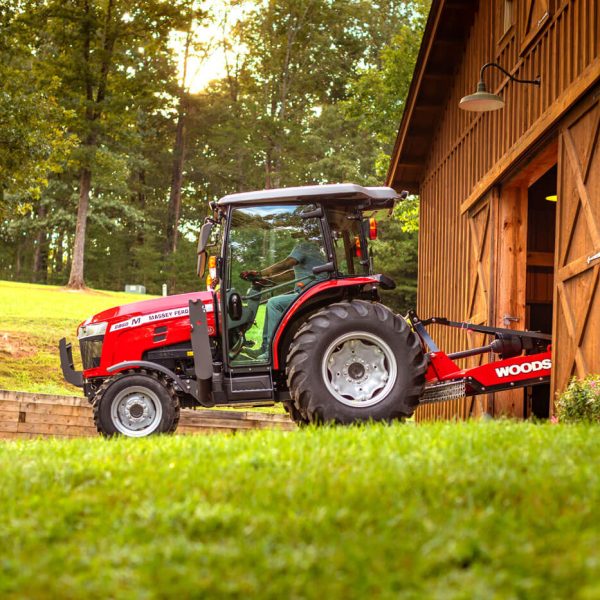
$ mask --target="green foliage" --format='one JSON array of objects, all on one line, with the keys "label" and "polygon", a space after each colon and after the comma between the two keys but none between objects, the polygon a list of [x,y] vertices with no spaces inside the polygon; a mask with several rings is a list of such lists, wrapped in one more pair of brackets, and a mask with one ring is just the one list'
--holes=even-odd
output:
[{"label": "green foliage", "polygon": [[[71,267],[82,167],[93,171],[86,245],[86,281],[89,286],[119,289],[126,283],[141,283],[156,294],[164,281],[179,292],[196,288],[194,242],[211,200],[231,192],[285,185],[350,181],[380,186],[402,111],[428,5],[427,0],[384,0],[375,4],[364,0],[290,0],[247,5],[234,29],[212,43],[229,48],[227,74],[196,95],[186,91],[177,68],[179,51],[172,40],[184,38],[190,26],[214,19],[197,0],[160,1],[92,0],[9,0],[0,7],[0,141],[0,206],[0,278],[65,284]],[[176,130],[182,107],[185,115],[186,158],[184,162],[178,249],[173,256],[165,252]],[[392,242],[378,251],[381,259],[414,293],[415,270],[398,266]],[[415,202],[401,206],[396,214],[405,230],[417,229]],[[200,55],[207,43],[197,33],[191,46]],[[232,0],[222,4],[225,12],[240,3]],[[406,237],[416,249],[416,235]],[[400,228],[391,227],[391,235],[400,234]]]},{"label": "green foliage", "polygon": [[583,379],[572,378],[567,388],[560,396],[556,404],[557,414],[559,421],[565,423],[588,422],[600,423],[600,375],[589,375]]},{"label": "green foliage", "polygon": [[48,77],[44,86],[40,86],[36,78],[36,58],[33,47],[21,39],[18,18],[20,12],[18,7],[10,4],[0,8],[0,78],[2,84],[0,92],[0,219],[5,218],[11,209],[22,213],[24,209],[23,201],[30,203],[38,200],[51,174],[61,170],[69,153],[78,139],[67,131],[74,115],[73,111],[61,105],[58,96],[60,80],[53,76]]},{"label": "green foliage", "polygon": [[416,306],[417,284],[416,280],[418,263],[417,248],[417,231],[413,230],[406,231],[401,220],[395,217],[388,220],[378,220],[378,239],[371,243],[375,269],[378,273],[382,273],[392,278],[396,284],[396,289],[389,291],[382,291],[382,301],[397,312],[405,315],[408,310]]},{"label": "green foliage", "polygon": [[0,544],[5,550],[0,566],[0,595],[4,598],[172,598],[493,598],[597,598],[600,587],[600,521],[596,510],[600,503],[600,438],[595,427],[579,425],[568,427],[507,422],[309,428],[296,432],[258,431],[240,435],[182,436],[135,440],[31,440],[0,443]]}]

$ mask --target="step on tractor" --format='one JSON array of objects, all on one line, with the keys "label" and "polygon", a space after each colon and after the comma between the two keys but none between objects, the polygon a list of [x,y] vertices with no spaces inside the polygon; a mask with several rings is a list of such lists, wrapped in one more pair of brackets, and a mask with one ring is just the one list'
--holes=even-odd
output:
[{"label": "step on tractor", "polygon": [[[438,317],[421,320],[414,311],[403,318],[381,303],[379,291],[396,287],[390,277],[375,273],[369,242],[377,237],[377,220],[393,209],[394,203],[406,197],[390,188],[335,184],[269,190],[229,195],[214,203],[199,235],[197,273],[202,279],[208,269],[207,290],[136,302],[106,310],[83,321],[77,331],[84,371],[75,371],[71,345],[64,338],[58,343],[64,379],[82,388],[92,405],[96,427],[105,436],[122,435],[136,437],[175,431],[181,408],[261,406],[280,402],[297,424],[388,421],[410,417],[419,404],[549,382],[551,368],[550,337],[540,333],[494,328],[451,321]],[[425,327],[431,323],[475,331],[493,337],[488,345],[448,355],[438,348]],[[454,361],[479,354],[497,355],[497,359],[476,367],[463,369]]]}]

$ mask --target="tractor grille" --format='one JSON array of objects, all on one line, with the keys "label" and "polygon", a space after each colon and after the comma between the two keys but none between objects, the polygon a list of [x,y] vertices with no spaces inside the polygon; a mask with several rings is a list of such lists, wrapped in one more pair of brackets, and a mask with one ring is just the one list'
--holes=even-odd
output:
[{"label": "tractor grille", "polygon": [[104,336],[93,336],[95,337],[85,338],[80,340],[80,348],[83,366],[84,370],[95,368],[100,366],[100,361],[102,350]]}]

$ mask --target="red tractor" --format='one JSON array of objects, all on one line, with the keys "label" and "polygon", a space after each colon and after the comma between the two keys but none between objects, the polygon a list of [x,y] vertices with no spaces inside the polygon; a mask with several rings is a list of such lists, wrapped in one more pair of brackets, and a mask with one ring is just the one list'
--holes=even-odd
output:
[{"label": "red tractor", "polygon": [[[104,311],[84,321],[77,329],[84,371],[74,370],[71,345],[63,338],[59,344],[62,370],[67,381],[83,388],[93,407],[96,426],[104,436],[121,435],[136,437],[175,431],[181,407],[243,406],[282,403],[296,423],[343,423],[409,418],[419,403],[545,382],[550,376],[549,335],[479,327],[438,319],[428,321],[480,330],[495,337],[491,345],[448,356],[439,350],[414,312],[404,319],[379,302],[379,289],[394,289],[394,282],[384,275],[374,273],[368,241],[377,237],[375,213],[392,208],[399,195],[388,187],[367,188],[347,183],[271,190],[230,195],[212,204],[213,214],[202,227],[198,248],[198,274],[202,277],[209,266],[208,290],[137,302]],[[484,352],[498,352],[501,361],[469,370],[460,369],[452,360]],[[216,248],[213,256],[207,258],[210,247]]]}]

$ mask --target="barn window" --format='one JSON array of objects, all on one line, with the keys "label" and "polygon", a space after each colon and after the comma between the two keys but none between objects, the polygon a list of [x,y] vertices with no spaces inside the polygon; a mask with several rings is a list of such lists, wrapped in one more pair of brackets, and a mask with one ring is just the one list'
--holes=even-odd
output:
[{"label": "barn window", "polygon": [[528,50],[534,41],[537,40],[548,24],[553,11],[553,0],[527,0],[524,4],[524,12],[521,24],[521,38],[522,42],[520,55],[523,56]]},{"label": "barn window", "polygon": [[514,38],[514,29],[516,6],[515,0],[499,0],[496,5],[496,25],[495,25],[497,44],[497,48],[498,58],[502,54],[503,50],[510,40]]},{"label": "barn window", "polygon": [[502,34],[505,34],[512,26],[514,21],[513,20],[514,3],[513,0],[504,0],[504,3],[502,19]]}]

